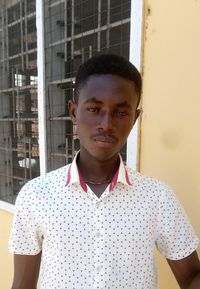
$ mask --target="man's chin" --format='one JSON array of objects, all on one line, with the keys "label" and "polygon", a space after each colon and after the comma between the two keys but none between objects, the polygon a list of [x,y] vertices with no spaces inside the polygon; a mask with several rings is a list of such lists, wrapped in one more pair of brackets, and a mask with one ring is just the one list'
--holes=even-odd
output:
[{"label": "man's chin", "polygon": [[96,160],[101,161],[106,161],[113,158],[114,157],[120,152],[120,148],[119,151],[115,146],[115,149],[106,147],[89,147],[87,148],[81,145],[81,149],[80,149],[82,154],[88,155],[89,159],[91,157]]},{"label": "man's chin", "polygon": [[97,160],[100,161],[106,161],[111,159],[117,155],[118,155],[118,151],[111,151],[105,150],[102,150],[93,152],[92,153],[91,155]]}]

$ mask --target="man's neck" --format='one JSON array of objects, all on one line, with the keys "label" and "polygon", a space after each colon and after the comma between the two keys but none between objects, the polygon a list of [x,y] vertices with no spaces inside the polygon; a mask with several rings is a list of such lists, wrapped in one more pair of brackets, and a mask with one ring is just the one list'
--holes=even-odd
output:
[{"label": "man's neck", "polygon": [[103,183],[112,179],[116,172],[119,167],[120,161],[119,156],[118,154],[107,160],[100,160],[96,159],[88,153],[82,150],[81,150],[78,156],[77,161],[77,165],[80,173],[84,180],[85,181],[89,181],[95,183]]}]

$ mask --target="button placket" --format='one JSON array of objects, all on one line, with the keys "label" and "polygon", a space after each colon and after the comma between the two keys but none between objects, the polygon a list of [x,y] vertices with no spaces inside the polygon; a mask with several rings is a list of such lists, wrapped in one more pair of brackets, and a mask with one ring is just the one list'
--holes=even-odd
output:
[{"label": "button placket", "polygon": [[104,239],[104,210],[102,202],[98,201],[95,205],[94,232],[94,250],[95,254],[94,255],[94,272],[95,288],[103,288],[103,284],[104,270],[104,246],[105,248]]}]

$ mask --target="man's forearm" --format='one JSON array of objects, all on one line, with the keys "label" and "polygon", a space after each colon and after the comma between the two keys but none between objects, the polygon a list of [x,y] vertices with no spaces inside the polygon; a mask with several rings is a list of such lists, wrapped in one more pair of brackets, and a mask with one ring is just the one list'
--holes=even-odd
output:
[{"label": "man's forearm", "polygon": [[200,272],[196,275],[195,276],[192,280],[192,281],[188,287],[186,288],[189,289],[200,289]]},{"label": "man's forearm", "polygon": [[38,289],[35,287],[26,287],[22,286],[24,287],[16,286],[18,287],[14,286],[13,288],[13,285],[11,289]]}]

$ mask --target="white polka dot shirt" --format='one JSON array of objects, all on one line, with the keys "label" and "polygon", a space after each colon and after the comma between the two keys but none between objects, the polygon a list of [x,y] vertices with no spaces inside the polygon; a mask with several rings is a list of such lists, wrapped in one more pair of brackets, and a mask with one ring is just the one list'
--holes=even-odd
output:
[{"label": "white polka dot shirt", "polygon": [[99,199],[79,176],[75,158],[71,165],[66,166],[30,181],[22,189],[17,197],[15,214],[9,244],[10,251],[17,254],[32,255],[38,254],[42,249],[42,260],[40,284],[40,289],[120,289],[124,288],[141,289],[155,289],[157,281],[154,259],[154,253],[155,245],[166,258],[174,260],[182,259],[195,251],[198,245],[198,240],[183,210],[171,189],[161,182],[149,177],[144,176],[124,166],[121,160],[119,169],[111,182]]}]

